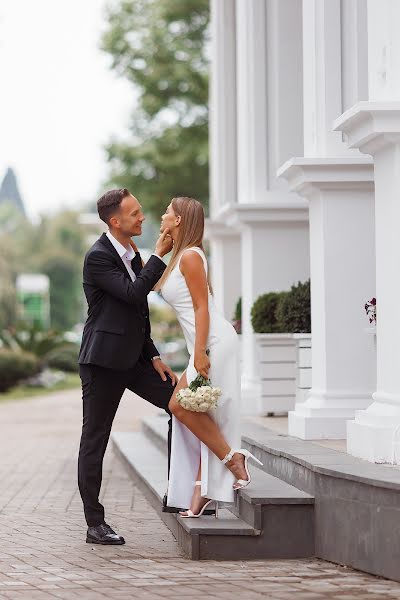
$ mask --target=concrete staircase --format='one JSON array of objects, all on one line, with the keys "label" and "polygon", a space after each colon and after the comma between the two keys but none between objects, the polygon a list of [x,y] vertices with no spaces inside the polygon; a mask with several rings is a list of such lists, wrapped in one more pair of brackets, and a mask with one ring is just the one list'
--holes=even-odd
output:
[{"label": "concrete staircase", "polygon": [[173,533],[187,556],[193,560],[206,559],[226,560],[268,558],[298,558],[314,556],[314,497],[263,471],[252,466],[252,481],[249,487],[237,492],[235,506],[228,505],[220,510],[218,520],[213,516],[206,516],[199,519],[182,519],[174,514],[161,512],[162,499],[167,486],[167,418],[162,416],[143,419],[142,431],[133,433],[114,433],[112,437],[114,446],[129,467],[133,476],[153,506]]}]

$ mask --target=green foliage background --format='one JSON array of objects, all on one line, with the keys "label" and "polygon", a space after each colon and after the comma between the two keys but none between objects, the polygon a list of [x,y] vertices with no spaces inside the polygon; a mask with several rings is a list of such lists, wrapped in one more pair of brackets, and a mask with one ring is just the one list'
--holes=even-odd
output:
[{"label": "green foliage background", "polygon": [[[111,60],[111,67],[117,75],[132,83],[132,111],[130,127],[123,139],[111,139],[106,149],[110,167],[109,186],[128,187],[141,201],[147,214],[157,222],[172,197],[176,195],[189,195],[198,198],[208,209],[208,70],[209,0],[112,0],[106,11],[107,27],[101,40],[101,47]],[[87,248],[84,227],[79,225],[77,212],[63,210],[53,216],[43,216],[39,223],[33,224],[14,206],[3,203],[0,208],[0,330],[17,322],[15,284],[16,276],[21,273],[46,273],[50,279],[51,327],[64,331],[85,319],[85,306],[81,285],[82,260]],[[154,227],[148,220],[145,233],[149,239],[157,235],[158,225]]]},{"label": "green foliage background", "polygon": [[139,99],[132,113],[129,141],[111,140],[106,149],[111,168],[109,186],[127,187],[142,203],[147,213],[152,215],[157,221],[171,198],[176,195],[189,195],[198,198],[208,208],[208,48],[209,0],[134,0],[121,0],[108,6],[107,15],[109,26],[102,39],[102,48],[112,58],[112,68],[117,74],[131,82],[135,91],[139,92]]},{"label": "green foliage background", "polygon": [[78,222],[78,213],[69,210],[60,212],[53,216],[44,216],[39,223],[33,224],[16,211],[0,217],[0,329],[14,325],[17,319],[16,308],[15,279],[19,273],[44,273],[50,277],[51,326],[62,331],[68,330],[83,318],[82,271],[82,261],[87,248],[84,229]]}]

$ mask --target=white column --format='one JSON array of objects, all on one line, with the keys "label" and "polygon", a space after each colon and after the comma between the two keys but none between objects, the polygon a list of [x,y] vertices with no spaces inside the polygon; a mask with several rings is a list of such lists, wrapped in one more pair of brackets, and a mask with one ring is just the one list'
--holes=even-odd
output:
[{"label": "white column", "polygon": [[261,386],[258,349],[257,342],[251,323],[251,309],[256,297],[268,291],[278,291],[287,290],[299,280],[305,281],[309,276],[308,208],[297,202],[291,205],[269,204],[267,211],[263,205],[239,205],[236,214],[242,229],[242,364],[243,371],[242,382],[243,414],[265,414],[261,395]]},{"label": "white column", "polygon": [[211,257],[211,272],[214,296],[218,306],[227,318],[231,320],[234,307],[241,294],[240,261],[240,232],[228,226],[221,214],[237,202],[237,145],[236,122],[236,29],[235,0],[211,0],[211,67],[210,90],[210,219],[207,220],[205,234],[210,243]]},{"label": "white column", "polygon": [[236,33],[235,0],[211,0],[211,66],[210,89],[210,213],[212,218],[217,214],[220,208],[237,200],[237,173],[236,122]]},{"label": "white column", "polygon": [[342,53],[341,40],[341,0],[303,0],[303,70],[304,92],[304,157],[319,157],[342,156],[351,153],[343,144],[340,133],[332,132],[332,123],[342,112],[342,89],[341,66]]},{"label": "white column", "polygon": [[224,224],[220,225],[216,222],[206,221],[206,236],[210,243],[211,255],[210,271],[213,290],[214,300],[217,306],[222,313],[228,320],[232,320],[237,301],[241,295],[241,242],[240,235],[234,227],[229,227]]},{"label": "white column", "polygon": [[266,0],[254,0],[250,3],[246,0],[236,0],[236,38],[237,42],[236,51],[237,73],[237,134],[238,138],[237,153],[238,175],[238,201],[249,203],[266,201],[267,185],[267,109],[266,86],[267,61],[266,44]]},{"label": "white column", "polygon": [[368,72],[366,60],[368,52],[367,0],[352,0],[349,2],[341,2],[341,31],[342,35],[341,44],[341,52],[342,112],[351,107],[355,102],[368,99]]},{"label": "white column", "polygon": [[[289,414],[289,433],[302,439],[345,438],[346,420],[353,417],[356,409],[366,407],[370,402],[370,390],[375,386],[375,360],[373,351],[366,341],[364,306],[366,297],[373,293],[375,284],[374,249],[373,167],[370,159],[361,157],[357,150],[349,149],[343,142],[341,132],[332,131],[332,120],[342,113],[343,94],[342,81],[347,89],[347,95],[362,92],[362,58],[349,60],[343,40],[341,4],[340,0],[303,0],[304,105],[304,158],[290,159],[277,173],[289,182],[290,188],[309,200],[310,220],[311,289],[312,299],[312,387],[305,402],[296,406],[295,410]],[[349,90],[349,72],[343,79],[342,64],[348,67],[361,83]],[[364,40],[360,35],[357,40],[361,45]],[[361,11],[363,4],[357,3],[356,7]]]},{"label": "white column", "polygon": [[302,113],[301,16],[301,3],[294,3],[290,0],[236,0],[236,42],[238,185],[238,202],[232,213],[232,221],[241,232],[242,298],[242,330],[243,366],[242,387],[243,411],[249,414],[262,414],[261,385],[257,347],[250,317],[251,307],[259,294],[287,289],[295,282],[307,279],[309,275],[308,230],[308,212],[306,203],[289,192],[285,183],[276,179],[276,167],[284,160],[302,148]]},{"label": "white column", "polygon": [[238,173],[238,202],[249,204],[280,201],[292,203],[300,199],[289,193],[285,184],[276,178],[276,171],[279,165],[295,153],[302,151],[303,146],[302,62],[301,5],[289,0],[236,0],[237,84],[237,131]]},{"label": "white column", "polygon": [[[266,31],[266,0],[255,0],[250,3],[245,0],[236,0],[237,78],[237,124],[238,204],[254,205],[266,201],[268,189],[267,170],[267,107],[266,86],[267,64]],[[261,414],[261,381],[257,368],[258,362],[256,342],[250,319],[250,311],[259,289],[265,285],[265,279],[261,271],[256,278],[254,271],[257,253],[257,241],[260,237],[251,225],[243,225],[240,216],[237,220],[241,233],[242,307],[242,413],[247,414]]]},{"label": "white column", "polygon": [[288,180],[292,188],[308,198],[310,226],[312,338],[312,387],[304,403],[296,405],[295,411],[289,413],[289,434],[303,439],[344,438],[346,431],[346,420],[353,418],[356,409],[368,407],[375,384],[375,358],[373,350],[366,339],[365,328],[367,323],[364,311],[365,299],[374,294],[375,282],[374,255],[374,220],[373,167],[371,161],[363,158],[335,159],[302,159],[291,159],[279,172]]},{"label": "white column", "polygon": [[391,101],[400,100],[400,39],[399,34],[400,12],[400,3],[396,0],[368,0],[368,63],[369,85],[369,101]]},{"label": "white column", "polygon": [[375,174],[376,260],[377,336],[377,384],[372,403],[367,409],[357,412],[354,420],[348,423],[348,452],[374,462],[393,462],[400,465],[400,379],[399,375],[400,355],[400,321],[397,303],[400,292],[399,266],[400,262],[400,237],[399,232],[400,212],[400,44],[397,28],[400,18],[400,5],[397,1],[383,0],[378,3],[374,1],[368,2],[369,90],[370,101],[358,103],[342,115],[335,123],[335,129],[345,133],[350,148],[358,148],[362,152],[373,156]]}]

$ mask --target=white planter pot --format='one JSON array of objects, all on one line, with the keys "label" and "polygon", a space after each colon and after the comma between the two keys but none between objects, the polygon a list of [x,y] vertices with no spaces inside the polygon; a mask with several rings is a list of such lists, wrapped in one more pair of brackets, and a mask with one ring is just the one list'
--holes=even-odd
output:
[{"label": "white planter pot", "polygon": [[292,334],[255,334],[257,344],[258,362],[258,370],[261,381],[261,404],[263,414],[286,413],[294,408],[296,397],[296,365],[297,343]]},{"label": "white planter pot", "polygon": [[[312,364],[311,359],[311,334],[304,333],[300,334],[254,334],[256,339],[258,359],[257,372],[261,380],[261,397],[262,415],[287,413],[295,408],[295,404],[304,402],[311,385]],[[239,335],[240,345],[241,345],[241,335]],[[243,362],[241,357],[241,367]]]},{"label": "white planter pot", "polygon": [[292,334],[296,342],[296,404],[303,403],[306,399],[308,392],[311,388],[312,382],[312,338],[311,333],[301,333],[297,334]]}]

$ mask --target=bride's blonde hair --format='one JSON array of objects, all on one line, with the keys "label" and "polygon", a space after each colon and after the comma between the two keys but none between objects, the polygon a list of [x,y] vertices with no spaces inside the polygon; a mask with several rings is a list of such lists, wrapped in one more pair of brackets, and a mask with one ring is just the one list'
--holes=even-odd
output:
[{"label": "bride's blonde hair", "polygon": [[[172,209],[176,215],[181,217],[180,225],[177,238],[174,242],[171,258],[161,278],[154,287],[155,290],[159,290],[165,282],[174,268],[176,266],[183,251],[191,247],[199,247],[204,251],[202,242],[204,233],[204,223],[205,219],[203,207],[199,201],[193,198],[187,197],[174,197],[171,202]],[[209,278],[208,277],[209,288],[212,289]]]}]

